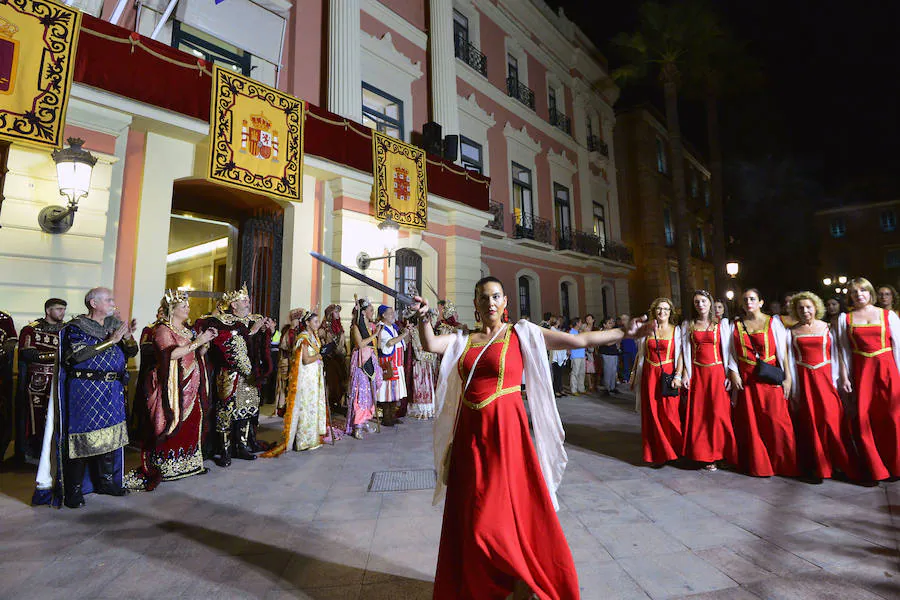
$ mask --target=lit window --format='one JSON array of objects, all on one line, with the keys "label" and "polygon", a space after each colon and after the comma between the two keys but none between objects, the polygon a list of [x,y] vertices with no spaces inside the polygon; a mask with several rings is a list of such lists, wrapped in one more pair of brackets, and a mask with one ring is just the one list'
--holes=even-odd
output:
[{"label": "lit window", "polygon": [[599,238],[603,246],[605,246],[606,239],[605,222],[605,208],[603,204],[599,202],[593,202],[593,235]]},{"label": "lit window", "polygon": [[667,173],[667,159],[666,154],[665,145],[661,137],[657,137],[656,140],[657,164],[658,172],[665,174]]},{"label": "lit window", "polygon": [[882,231],[887,232],[891,232],[895,231],[897,226],[896,213],[892,210],[886,210],[881,213],[880,218],[880,222]]},{"label": "lit window", "polygon": [[832,220],[831,225],[831,233],[832,237],[838,238],[842,237],[846,235],[846,224],[843,218],[837,217]]},{"label": "lit window", "polygon": [[403,102],[396,98],[364,82],[362,82],[362,100],[363,124],[382,133],[400,139],[404,139],[403,112]]},{"label": "lit window", "polygon": [[512,163],[513,207],[515,226],[524,228],[532,232],[533,224],[532,177],[531,171],[516,163]]},{"label": "lit window", "polygon": [[466,169],[480,173],[483,173],[483,149],[481,145],[466,137],[460,135],[460,151],[461,163]]},{"label": "lit window", "polygon": [[704,233],[702,227],[698,227],[697,230],[698,246],[700,253],[701,257],[706,258],[707,254],[707,250]]},{"label": "lit window", "polygon": [[671,208],[666,206],[663,210],[664,227],[665,235],[665,240],[666,246],[674,246],[675,240],[674,228],[672,219]]},{"label": "lit window", "polygon": [[710,207],[711,203],[711,188],[710,181],[707,177],[704,181],[703,191],[704,199],[704,203],[706,207]]},{"label": "lit window", "polygon": [[557,229],[561,242],[563,238],[568,239],[572,237],[570,210],[569,189],[557,183],[553,183],[554,199],[554,205]]},{"label": "lit window", "polygon": [[237,47],[228,44],[199,30],[175,20],[173,24],[172,37],[172,47],[188,52],[197,57],[233,70],[246,76],[251,76],[251,55]]},{"label": "lit window", "polygon": [[690,170],[691,174],[691,180],[690,185],[692,198],[699,198],[699,180],[697,172],[695,169],[691,168]]},{"label": "lit window", "polygon": [[517,85],[519,81],[518,60],[512,54],[508,54],[507,57],[508,79],[514,81]]}]

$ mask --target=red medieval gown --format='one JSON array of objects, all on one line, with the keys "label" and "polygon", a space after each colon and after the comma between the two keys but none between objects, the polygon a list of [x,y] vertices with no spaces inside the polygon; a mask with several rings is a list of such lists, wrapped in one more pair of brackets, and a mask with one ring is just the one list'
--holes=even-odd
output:
[{"label": "red medieval gown", "polygon": [[[478,362],[474,375],[461,403],[452,447],[443,522],[433,597],[439,600],[503,600],[513,591],[517,580],[521,580],[542,600],[569,600],[579,598],[578,580],[570,550],[556,514],[530,437],[528,421],[521,395],[523,361],[518,336],[510,326],[503,337],[488,348]],[[464,382],[483,345],[472,344],[470,337],[457,367]]]},{"label": "red medieval gown", "polygon": [[778,366],[775,335],[771,326],[772,318],[767,316],[766,327],[760,331],[747,331],[742,324],[734,328],[733,339],[743,390],[737,392],[734,413],[734,427],[739,449],[741,468],[752,476],[770,476],[774,475],[795,476],[799,474],[796,459],[796,446],[793,425],[783,387],[760,381],[755,373],[757,360],[754,348],[762,350],[760,358],[773,366]]},{"label": "red medieval gown", "polygon": [[697,462],[710,463],[723,459],[732,464],[737,464],[737,449],[731,415],[731,399],[725,388],[725,365],[721,352],[720,325],[707,330],[696,330],[689,325],[688,342],[691,346],[691,379],[689,383],[684,431],[684,456]]},{"label": "red medieval gown", "polygon": [[856,477],[856,469],[848,451],[852,446],[848,424],[844,419],[843,406],[834,384],[832,368],[832,343],[827,327],[825,333],[793,334],[794,363],[796,367],[795,395],[798,400],[794,415],[800,464],[811,469],[817,477],[830,478],[835,468],[852,477]]},{"label": "red medieval gown", "polygon": [[660,381],[662,372],[673,373],[675,366],[674,356],[675,352],[674,329],[672,338],[648,338],[645,343],[643,365],[641,373],[640,386],[643,452],[643,460],[648,463],[659,464],[677,459],[683,444],[683,436],[679,409],[680,397],[666,397],[662,395]]},{"label": "red medieval gown", "polygon": [[900,379],[892,348],[888,311],[884,310],[881,323],[865,324],[853,324],[852,313],[847,315],[848,335],[853,354],[852,367],[852,382],[857,400],[857,409],[853,421],[859,455],[875,481],[900,476]]}]

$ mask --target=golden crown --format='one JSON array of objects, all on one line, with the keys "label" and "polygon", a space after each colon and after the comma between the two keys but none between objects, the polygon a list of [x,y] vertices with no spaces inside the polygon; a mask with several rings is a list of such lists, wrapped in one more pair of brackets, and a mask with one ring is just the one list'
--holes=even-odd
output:
[{"label": "golden crown", "polygon": [[18,32],[19,28],[8,20],[4,18],[0,17],[0,37],[7,38],[11,38]]},{"label": "golden crown", "polygon": [[263,130],[267,130],[272,126],[272,121],[266,117],[261,113],[254,115],[250,115],[251,122],[254,127]]},{"label": "golden crown", "polygon": [[231,303],[250,298],[246,283],[244,283],[240,289],[224,293],[222,297],[222,301],[225,306],[230,306]]},{"label": "golden crown", "polygon": [[176,305],[189,300],[188,294],[184,291],[177,289],[173,290],[168,288],[165,292],[163,299],[165,306],[170,308]]}]

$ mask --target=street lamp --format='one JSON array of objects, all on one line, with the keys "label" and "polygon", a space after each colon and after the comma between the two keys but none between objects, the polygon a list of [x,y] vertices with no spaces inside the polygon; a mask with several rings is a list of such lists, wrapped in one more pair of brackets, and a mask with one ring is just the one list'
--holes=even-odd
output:
[{"label": "street lamp", "polygon": [[725,264],[726,273],[732,278],[734,278],[738,275],[740,268],[739,263],[735,261],[732,261]]},{"label": "street lamp", "polygon": [[387,252],[386,256],[374,257],[370,257],[368,253],[364,251],[359,253],[356,260],[358,268],[363,271],[367,270],[372,262],[378,260],[387,259],[389,267],[390,261],[393,256],[392,252],[397,248],[399,236],[399,224],[389,217],[378,225],[378,227],[383,246]]},{"label": "street lamp", "polygon": [[829,277],[825,277],[822,281],[823,285],[826,286],[826,287],[831,286],[833,280]]},{"label": "street lamp", "polygon": [[840,283],[842,285],[846,283],[848,279],[846,276],[842,275],[837,278],[839,284]]},{"label": "street lamp", "polygon": [[733,301],[735,296],[735,294],[733,290],[730,289],[726,291],[726,299],[729,301]]},{"label": "street lamp", "polygon": [[43,231],[54,234],[67,232],[72,226],[74,222],[74,214],[77,210],[79,200],[89,194],[92,171],[97,159],[88,151],[83,149],[84,140],[71,137],[67,139],[69,147],[61,150],[56,150],[51,154],[56,166],[60,194],[68,199],[68,205],[64,207],[56,205],[46,207],[38,214],[38,222]]}]

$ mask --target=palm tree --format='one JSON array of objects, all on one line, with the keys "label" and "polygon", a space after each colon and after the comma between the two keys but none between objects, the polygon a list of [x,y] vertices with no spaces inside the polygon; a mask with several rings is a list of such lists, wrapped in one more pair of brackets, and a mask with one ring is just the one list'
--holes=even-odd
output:
[{"label": "palm tree", "polygon": [[676,242],[681,303],[688,303],[694,288],[691,267],[691,222],[687,204],[684,149],[679,120],[678,99],[683,71],[689,63],[689,54],[701,47],[701,40],[712,38],[719,33],[714,15],[698,3],[678,2],[668,6],[655,2],[647,2],[639,8],[640,23],[636,32],[618,34],[612,41],[622,52],[628,63],[612,72],[613,79],[624,83],[652,75],[661,85],[664,93],[666,122],[671,149],[675,212]]}]

